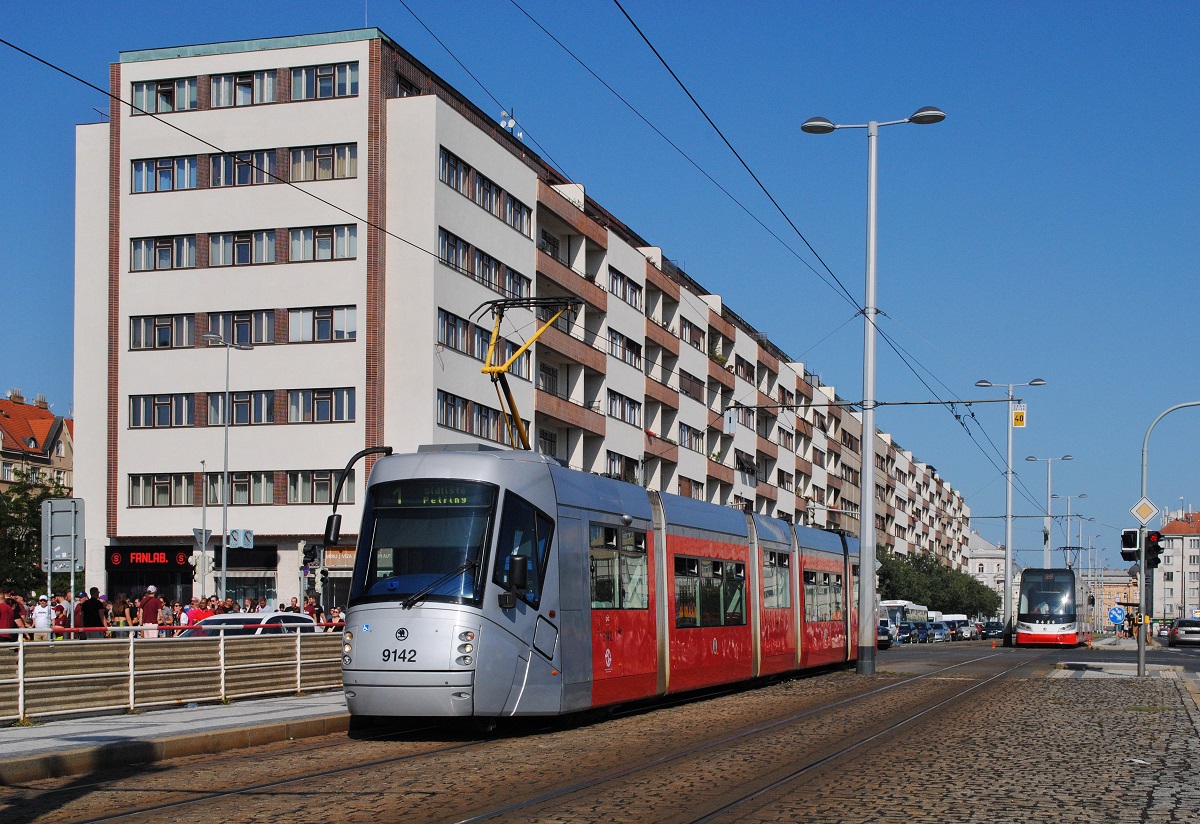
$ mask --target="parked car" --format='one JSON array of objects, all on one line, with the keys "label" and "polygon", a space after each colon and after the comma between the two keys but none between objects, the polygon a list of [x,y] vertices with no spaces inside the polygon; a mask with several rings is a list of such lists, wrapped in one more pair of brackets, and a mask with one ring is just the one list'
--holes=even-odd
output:
[{"label": "parked car", "polygon": [[954,636],[954,640],[972,640],[978,637],[976,632],[974,623],[968,620],[956,620],[952,629]]},{"label": "parked car", "polygon": [[912,636],[911,643],[925,643],[929,641],[930,622],[916,621],[912,623]]},{"label": "parked car", "polygon": [[983,626],[983,633],[981,637],[985,639],[989,639],[1002,638],[1004,634],[1004,625],[1000,622],[985,622]]},{"label": "parked car", "polygon": [[944,622],[940,621],[930,622],[927,641],[932,642],[945,642],[950,640],[950,630]]},{"label": "parked car", "polygon": [[892,638],[889,626],[886,622],[879,622],[877,632],[877,648],[880,650],[888,650],[892,644]]},{"label": "parked car", "polygon": [[268,613],[236,613],[217,615],[201,620],[198,624],[183,631],[179,637],[218,637],[223,633],[226,637],[303,632],[316,632],[314,620],[306,614],[286,612],[270,612]]},{"label": "parked car", "polygon": [[916,641],[913,635],[913,624],[910,622],[901,622],[897,625],[898,629],[896,643],[904,644],[905,643],[915,643]]},{"label": "parked car", "polygon": [[1168,646],[1200,644],[1200,620],[1194,619],[1176,619],[1171,626],[1168,637]]}]

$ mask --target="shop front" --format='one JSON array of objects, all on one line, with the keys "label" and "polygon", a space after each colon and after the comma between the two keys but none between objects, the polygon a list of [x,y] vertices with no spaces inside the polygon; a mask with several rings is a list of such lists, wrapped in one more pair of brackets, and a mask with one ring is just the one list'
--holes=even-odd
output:
[{"label": "shop front", "polygon": [[[276,546],[257,546],[252,549],[230,549],[226,569],[226,597],[232,598],[240,607],[247,598],[256,604],[265,598],[269,608],[273,610],[279,607],[278,598],[278,570],[279,554]],[[221,547],[217,545],[214,549],[215,568],[218,584],[221,560]]]},{"label": "shop front", "polygon": [[194,548],[181,546],[151,546],[125,547],[109,546],[106,551],[105,567],[106,573],[106,595],[116,606],[131,598],[141,597],[149,585],[156,586],[162,599],[168,603],[175,601],[187,603],[192,596],[194,571],[191,561]]}]

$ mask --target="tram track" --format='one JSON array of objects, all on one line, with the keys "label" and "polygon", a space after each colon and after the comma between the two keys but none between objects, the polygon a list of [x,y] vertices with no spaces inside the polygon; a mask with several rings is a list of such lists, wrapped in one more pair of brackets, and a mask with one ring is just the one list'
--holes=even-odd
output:
[{"label": "tram track", "polygon": [[[444,792],[433,782],[422,792],[409,776],[441,773],[445,783],[455,784],[463,763],[509,763],[530,747],[550,747],[538,741],[575,733],[602,738],[629,716],[647,713],[651,724],[654,712],[670,712],[672,705],[704,712],[708,701],[729,702],[733,693],[747,693],[750,702],[763,690],[727,689],[698,702],[695,695],[612,713],[612,720],[569,722],[564,733],[562,721],[527,728],[515,736],[473,737],[449,745],[410,749],[430,741],[412,741],[410,737],[442,728],[419,726],[304,747],[290,747],[277,753],[249,753],[220,758],[220,787],[200,789],[212,776],[202,771],[214,767],[210,760],[191,758],[152,773],[162,785],[157,803],[146,803],[148,790],[140,786],[126,787],[117,780],[101,777],[86,784],[75,783],[40,791],[38,809],[56,792],[107,799],[105,811],[77,809],[78,817],[54,816],[53,820],[98,822],[158,815],[170,820],[188,820],[197,809],[205,814],[220,809],[291,803],[321,787],[333,814],[339,799],[356,802],[356,776],[378,776],[371,784],[413,786],[412,794],[401,799],[414,807],[412,820],[456,820],[465,822],[493,820],[540,809],[697,758],[717,753],[807,722],[822,722],[865,702],[877,702],[898,690],[921,689],[920,684],[936,685],[935,692],[944,692],[946,683],[956,683],[959,671],[1008,653],[990,653],[880,685],[862,682],[871,688],[830,701],[821,677],[781,682],[773,686],[794,692],[792,700],[810,701],[808,707],[679,746],[667,746],[652,755],[617,769],[595,770],[571,762],[557,778],[577,779],[554,788],[552,779],[482,794],[452,793],[438,808],[432,801],[422,807],[423,798]],[[854,749],[852,743],[810,759],[809,772]],[[725,808],[752,802],[755,793],[725,799],[705,815],[722,815]],[[265,756],[273,759],[283,773],[267,780],[254,780]],[[403,744],[408,751],[379,758],[379,747],[391,739]],[[965,689],[952,689],[944,703],[983,685],[965,675],[974,682]],[[772,781],[795,780],[804,773],[792,769],[787,776],[771,774]],[[307,768],[297,758],[322,761],[322,769]],[[480,800],[493,797],[492,807],[480,810]],[[891,730],[915,717],[895,721]],[[1036,659],[1024,658],[1018,666],[1031,664]],[[759,782],[754,792],[770,790]],[[873,735],[883,735],[886,730],[872,730]],[[74,807],[65,803],[61,813]],[[520,799],[518,792],[533,796]]]}]

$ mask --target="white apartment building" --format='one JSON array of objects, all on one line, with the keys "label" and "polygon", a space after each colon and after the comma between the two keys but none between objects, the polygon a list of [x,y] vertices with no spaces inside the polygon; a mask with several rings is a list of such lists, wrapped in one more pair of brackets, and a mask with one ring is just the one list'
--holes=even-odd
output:
[{"label": "white apartment building", "polygon": [[[127,52],[111,68],[110,120],[77,128],[75,482],[88,507],[88,579],[116,597],[156,584],[177,599],[217,588],[214,574],[192,581],[193,533],[205,519],[219,554],[224,434],[229,433],[228,527],[254,531],[254,548],[228,550],[228,595],[284,600],[317,581],[299,577],[304,548],[318,545],[333,488],[348,457],[364,447],[387,445],[408,452],[425,443],[507,443],[495,388],[481,371],[492,321],[483,304],[504,298],[561,298],[578,304],[515,363],[509,381],[534,447],[576,469],[619,476],[655,488],[816,525],[858,531],[861,418],[815,377],[646,241],[377,29]],[[876,438],[878,542],[899,552],[929,551],[957,564],[969,537],[969,509],[936,472],[882,435]],[[539,322],[531,308],[509,308],[501,330],[506,356],[531,337]],[[324,554],[331,574],[325,602],[343,602],[354,549],[345,545]],[[341,508],[350,533],[369,459],[348,476]],[[210,332],[246,348],[232,349],[201,338]]]}]

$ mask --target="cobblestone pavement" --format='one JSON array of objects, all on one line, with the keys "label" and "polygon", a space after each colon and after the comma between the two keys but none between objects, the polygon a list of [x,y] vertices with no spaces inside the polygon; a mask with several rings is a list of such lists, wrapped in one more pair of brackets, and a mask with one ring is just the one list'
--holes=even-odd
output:
[{"label": "cobblestone pavement", "polygon": [[[457,821],[488,812],[499,813],[494,820],[528,822],[693,821],[801,768],[812,768],[796,779],[716,817],[721,821],[911,821],[967,822],[1104,821],[1182,822],[1200,820],[1200,717],[1188,678],[1052,678],[1049,665],[1035,664],[1012,677],[983,683],[1003,666],[1038,658],[1025,650],[988,656],[988,661],[903,684],[905,673],[894,670],[867,677],[843,671],[594,722],[536,723],[482,742],[466,734],[425,730],[380,740],[349,740],[342,735],[273,745],[227,755],[194,757],[140,767],[132,764],[107,774],[36,782],[0,793],[0,816],[7,821],[77,821],[129,813],[130,820],[191,821],[200,817],[239,821]],[[972,685],[979,689],[891,730],[916,707],[930,707]],[[870,736],[870,742],[839,756],[847,743]],[[916,657],[886,661],[898,671]]]}]

